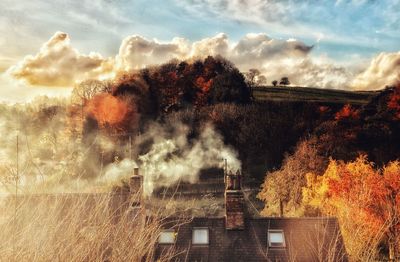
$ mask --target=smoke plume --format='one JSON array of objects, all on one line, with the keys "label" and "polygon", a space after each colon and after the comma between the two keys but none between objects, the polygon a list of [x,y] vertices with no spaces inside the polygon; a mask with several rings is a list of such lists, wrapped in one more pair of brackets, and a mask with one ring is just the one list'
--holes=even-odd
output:
[{"label": "smoke plume", "polygon": [[[237,154],[231,147],[225,145],[221,136],[210,124],[202,127],[199,131],[199,135],[194,138],[189,126],[178,122],[170,123],[153,122],[140,136],[133,136],[131,145],[128,140],[116,139],[99,130],[93,130],[87,135],[93,137],[89,142],[82,142],[83,137],[76,134],[75,126],[70,121],[80,121],[79,117],[71,119],[69,115],[65,101],[38,99],[33,103],[15,108],[11,106],[4,106],[0,118],[0,129],[4,134],[0,140],[1,149],[0,154],[0,193],[12,193],[15,189],[16,166],[17,156],[17,134],[19,138],[18,157],[19,164],[18,181],[18,193],[54,193],[77,192],[108,192],[112,187],[120,185],[132,175],[134,167],[139,167],[144,178],[145,195],[150,195],[156,188],[164,186],[173,186],[179,182],[197,183],[200,170],[212,167],[222,167],[225,158],[230,169],[236,171],[242,167]],[[104,123],[123,123],[130,120],[121,114],[121,118],[105,117]],[[118,99],[105,96],[97,99]],[[115,109],[108,108],[108,112]],[[20,130],[14,132],[9,130]]]},{"label": "smoke plume", "polygon": [[230,147],[225,145],[220,134],[210,125],[206,125],[201,132],[198,138],[193,141],[188,141],[189,128],[183,124],[178,123],[173,126],[172,132],[166,132],[165,128],[157,124],[152,125],[144,139],[152,138],[154,142],[149,152],[138,157],[141,169],[144,176],[144,188],[145,194],[150,195],[155,188],[162,186],[170,186],[180,182],[197,183],[200,170],[213,167],[222,167],[225,158],[228,164],[228,168],[235,171],[241,169],[241,164],[235,151]]}]

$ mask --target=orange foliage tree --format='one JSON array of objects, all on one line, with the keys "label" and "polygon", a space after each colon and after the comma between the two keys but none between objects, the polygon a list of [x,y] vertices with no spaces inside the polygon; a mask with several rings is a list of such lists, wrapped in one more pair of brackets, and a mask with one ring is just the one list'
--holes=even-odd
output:
[{"label": "orange foliage tree", "polygon": [[135,126],[133,125],[137,120],[136,111],[132,104],[122,100],[122,99],[112,95],[103,93],[95,96],[88,102],[86,106],[86,110],[87,114],[94,118],[100,126],[104,129],[110,128],[122,131],[126,131],[129,126]]},{"label": "orange foliage tree", "polygon": [[388,109],[392,110],[394,113],[396,119],[400,119],[400,84],[398,84],[396,88],[395,88],[393,92],[390,96],[387,105]]},{"label": "orange foliage tree", "polygon": [[349,119],[347,120],[357,119],[359,118],[359,114],[358,110],[354,109],[350,104],[346,104],[340,111],[336,113],[335,118],[335,120],[342,120]]},{"label": "orange foliage tree", "polygon": [[305,141],[301,141],[297,146],[297,148],[293,155],[286,156],[280,169],[267,174],[257,197],[265,203],[265,206],[262,212],[262,214],[267,216],[276,215],[294,216],[303,215],[301,207],[302,201],[302,189],[306,184],[306,174],[310,172],[322,174],[326,165],[325,159],[319,155],[315,139],[310,139]]},{"label": "orange foliage tree", "polygon": [[[360,260],[363,256],[365,251],[360,249],[362,242],[370,246],[375,244],[377,246],[381,241],[385,242],[389,252],[388,257],[392,260],[399,256],[398,249],[400,234],[400,161],[389,162],[382,170],[375,169],[373,163],[369,162],[365,156],[361,156],[354,161],[346,163],[332,160],[323,176],[318,176],[311,174],[307,174],[307,186],[303,188],[303,201],[305,205],[309,205],[320,209],[324,214],[337,216],[343,228],[343,233],[348,247]],[[357,231],[361,232],[355,241],[354,235]],[[361,242],[355,246],[356,241]]]},{"label": "orange foliage tree", "polygon": [[201,76],[196,79],[195,84],[197,88],[199,91],[197,94],[196,100],[195,102],[196,106],[203,106],[207,104],[208,97],[209,91],[212,85],[213,80],[211,79],[210,78],[207,82],[204,77]]}]

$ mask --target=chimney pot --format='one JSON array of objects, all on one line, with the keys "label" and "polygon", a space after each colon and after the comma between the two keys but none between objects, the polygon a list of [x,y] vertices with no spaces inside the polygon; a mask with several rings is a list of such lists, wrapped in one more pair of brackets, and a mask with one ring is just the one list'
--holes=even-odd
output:
[{"label": "chimney pot", "polygon": [[228,174],[226,179],[227,183],[225,193],[225,198],[226,220],[226,230],[239,230],[244,229],[244,195],[241,189],[241,174],[239,170],[235,175],[231,172]]},{"label": "chimney pot", "polygon": [[240,190],[242,185],[241,183],[242,181],[241,176],[242,178],[242,176],[239,170],[238,170],[235,175],[231,170],[226,176],[226,189],[229,190]]}]

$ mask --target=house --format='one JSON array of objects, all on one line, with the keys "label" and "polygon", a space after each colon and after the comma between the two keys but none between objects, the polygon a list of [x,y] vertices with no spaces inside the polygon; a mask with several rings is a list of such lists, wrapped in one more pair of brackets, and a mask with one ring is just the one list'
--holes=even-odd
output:
[{"label": "house", "polygon": [[[296,218],[271,217],[255,218],[249,215],[245,207],[245,196],[242,190],[242,178],[241,173],[226,175],[225,200],[225,215],[221,217],[194,217],[184,223],[176,223],[176,219],[169,218],[170,222],[165,223],[159,237],[156,249],[156,258],[171,252],[175,253],[174,260],[179,261],[294,261],[310,262],[315,261],[348,261],[337,219],[330,217],[318,217]],[[143,179],[137,174],[131,178],[132,184],[141,191],[139,182]]]},{"label": "house", "polygon": [[[155,230],[150,242],[155,244],[154,255],[152,250],[149,260],[156,260],[166,254],[173,254],[173,261],[283,261],[348,261],[337,220],[331,217],[295,218],[271,217],[254,217],[247,212],[246,203],[246,197],[242,189],[242,175],[238,173],[225,176],[224,197],[225,206],[223,215],[210,217],[192,217],[188,218],[172,217],[163,218],[161,230]],[[107,194],[83,194],[23,195],[19,196],[20,210],[28,210],[35,206],[52,208],[53,223],[58,227],[63,220],[74,210],[74,216],[80,218],[74,229],[82,238],[91,237],[91,232],[112,222],[113,226],[127,226],[123,229],[134,234],[137,228],[149,226],[146,221],[159,218],[154,216],[150,209],[146,210],[142,195],[143,189],[143,177],[139,174],[139,170],[135,169],[134,174],[129,181],[129,185]],[[29,222],[30,227],[38,228],[39,233],[43,227],[48,226],[45,219]],[[11,198],[0,203],[13,207],[16,199]],[[104,258],[111,256],[114,246],[108,248],[104,253]],[[88,217],[84,214],[94,214]],[[10,217],[4,221],[10,221]]]}]

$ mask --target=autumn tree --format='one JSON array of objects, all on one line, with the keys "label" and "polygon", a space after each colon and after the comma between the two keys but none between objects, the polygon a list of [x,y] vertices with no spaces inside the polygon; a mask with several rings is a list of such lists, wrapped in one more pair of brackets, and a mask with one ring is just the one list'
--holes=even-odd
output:
[{"label": "autumn tree", "polygon": [[394,86],[392,93],[389,97],[387,104],[388,109],[391,110],[394,115],[394,118],[398,120],[400,120],[400,82],[395,88]]},{"label": "autumn tree", "polygon": [[119,97],[129,97],[132,104],[137,110],[137,114],[138,113],[144,118],[154,119],[157,115],[157,100],[149,86],[140,73],[126,73],[119,76],[115,81],[116,82],[112,91],[112,95]]},{"label": "autumn tree", "polygon": [[[383,169],[375,169],[373,163],[367,161],[366,156],[361,156],[354,161],[346,163],[341,161],[331,161],[323,176],[319,176],[312,174],[307,174],[307,185],[303,190],[303,198],[304,204],[320,209],[323,214],[335,216],[339,219],[347,247],[352,255],[357,259],[365,260],[367,255],[371,255],[370,247],[372,246],[377,250],[380,242],[384,242],[388,250],[388,258],[392,261],[399,258],[400,230],[400,161],[389,162]],[[357,232],[357,236],[353,235]]]},{"label": "autumn tree", "polygon": [[326,159],[319,154],[315,139],[311,139],[307,141],[301,141],[298,145],[296,150],[293,155],[286,156],[280,169],[267,174],[261,188],[258,198],[265,202],[265,206],[262,213],[269,216],[274,215],[302,215],[304,211],[302,208],[302,192],[303,188],[306,184],[306,174],[310,172],[317,173],[322,173],[326,165]]},{"label": "autumn tree", "polygon": [[349,104],[345,104],[342,109],[336,113],[335,118],[336,121],[342,121],[346,120],[350,121],[359,119],[359,111],[353,107]]},{"label": "autumn tree", "polygon": [[[113,94],[119,96],[124,94],[128,94],[141,98],[137,102],[143,104],[138,106],[138,110],[156,112],[153,115],[165,114],[191,107],[200,108],[212,104],[229,102],[238,103],[244,103],[250,100],[250,89],[246,83],[243,75],[233,64],[221,57],[215,57],[209,56],[203,60],[197,60],[193,62],[173,60],[167,63],[157,66],[150,67],[139,72],[125,74],[122,79],[117,79],[114,89]],[[146,107],[145,104],[152,105]]]},{"label": "autumn tree", "polygon": [[230,102],[242,104],[249,102],[251,95],[250,90],[246,84],[243,75],[236,69],[226,72],[222,74],[215,77],[213,81],[212,85],[210,89],[209,102],[211,104]]}]

